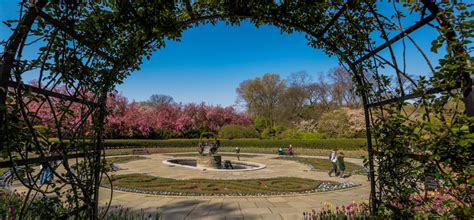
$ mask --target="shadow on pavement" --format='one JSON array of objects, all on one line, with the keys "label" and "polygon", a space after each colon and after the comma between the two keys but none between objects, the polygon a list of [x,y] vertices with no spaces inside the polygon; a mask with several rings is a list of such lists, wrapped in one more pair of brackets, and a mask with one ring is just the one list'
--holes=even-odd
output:
[{"label": "shadow on pavement", "polygon": [[[241,211],[238,202],[232,203],[212,203],[208,200],[184,200],[182,201],[174,202],[156,208],[150,207],[145,209],[139,210],[131,208],[128,212],[131,212],[139,214],[143,213],[144,219],[152,218],[150,219],[155,219],[154,217],[158,214],[162,220],[205,219],[244,219],[244,216]],[[245,219],[260,219],[260,215],[245,215]],[[110,208],[109,213],[118,212],[120,207],[121,206],[114,206]]]}]

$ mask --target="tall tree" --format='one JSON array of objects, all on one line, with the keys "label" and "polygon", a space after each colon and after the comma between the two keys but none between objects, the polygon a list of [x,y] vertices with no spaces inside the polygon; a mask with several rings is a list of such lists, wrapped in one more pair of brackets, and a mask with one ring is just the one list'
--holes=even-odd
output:
[{"label": "tall tree", "polygon": [[339,106],[356,106],[360,104],[360,100],[356,93],[355,89],[355,85],[353,84],[351,75],[342,67],[337,67],[329,70],[329,76],[332,81],[331,96],[333,103]]},{"label": "tall tree", "polygon": [[285,93],[287,87],[286,85],[286,81],[281,79],[278,74],[267,73],[262,78],[258,77],[255,79],[242,82],[237,90],[239,100],[243,101],[247,107],[248,111],[258,116],[268,119],[267,127],[273,126],[279,114],[278,113],[282,97]]},{"label": "tall tree", "polygon": [[307,86],[308,96],[309,101],[310,105],[318,105],[318,104],[326,107],[326,108],[330,105],[331,99],[331,85],[323,81],[318,81],[320,82],[314,82]]},{"label": "tall tree", "polygon": [[149,100],[144,103],[144,104],[151,105],[155,105],[170,104],[174,103],[174,100],[172,96],[160,94],[154,94],[150,96]]},{"label": "tall tree", "polygon": [[309,103],[309,86],[312,81],[312,77],[308,73],[303,71],[293,73],[288,77],[289,85],[282,98],[282,119],[286,119],[290,121],[298,120],[303,118],[307,115],[306,112],[307,109],[303,108]]}]

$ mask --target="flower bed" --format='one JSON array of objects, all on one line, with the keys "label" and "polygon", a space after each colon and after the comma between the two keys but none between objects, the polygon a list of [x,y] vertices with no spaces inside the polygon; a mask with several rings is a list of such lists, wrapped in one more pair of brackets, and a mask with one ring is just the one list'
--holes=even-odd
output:
[{"label": "flower bed", "polygon": [[[319,210],[315,209],[303,213],[303,219],[306,220],[333,219],[472,219],[472,204],[463,204],[460,200],[456,198],[457,190],[451,190],[447,188],[440,188],[434,191],[427,192],[424,195],[414,194],[410,197],[411,204],[402,204],[398,202],[389,201],[379,207],[376,213],[371,217],[368,204],[364,202],[360,203],[352,203],[345,206],[340,206],[332,207],[329,203]],[[466,189],[471,191],[471,196],[474,192],[474,189]],[[394,208],[400,210],[397,212],[393,212]],[[460,188],[466,187],[461,185]]]},{"label": "flower bed", "polygon": [[[28,209],[26,209],[22,219],[75,219],[74,216],[67,217],[66,213],[70,213],[71,210],[68,210],[64,207],[52,205],[50,198],[46,197],[38,198],[33,201]],[[26,198],[25,193],[20,193],[16,191],[6,191],[0,190],[0,220],[11,220],[20,219],[20,212],[22,203]],[[135,210],[133,211],[128,208],[125,208],[121,206],[112,206],[107,209],[107,207],[100,207],[100,216],[105,217],[102,219],[145,219],[150,220],[155,219],[159,219],[159,213],[145,213],[144,210]]]},{"label": "flower bed", "polygon": [[107,209],[107,207],[101,207],[100,212],[100,216],[104,216],[103,220],[104,219],[116,220],[127,219],[134,219],[153,220],[157,219],[156,220],[160,219],[160,217],[159,213],[155,212],[151,213],[146,212],[142,209],[138,210],[131,210],[130,208],[126,208],[121,205],[116,205],[118,206],[112,206]]},{"label": "flower bed", "polygon": [[[360,184],[349,182],[340,183],[334,182],[322,182],[315,180],[296,178],[291,178],[285,177],[265,179],[227,180],[200,179],[184,180],[178,180],[149,176],[141,174],[126,174],[112,177],[113,188],[116,190],[146,194],[161,195],[186,196],[260,196],[283,195],[293,195],[329,191],[359,186]],[[110,184],[106,181],[103,181],[102,187],[110,188]]]},{"label": "flower bed", "polygon": [[310,211],[303,213],[303,219],[306,220],[334,219],[369,219],[370,215],[369,206],[365,203],[354,203],[356,202],[343,206],[336,206],[334,209],[331,205],[327,204],[322,209],[318,210],[314,209]]},{"label": "flower bed", "polygon": [[410,196],[411,204],[402,204],[398,202],[388,202],[387,205],[395,207],[405,213],[413,214],[415,218],[424,219],[436,219],[440,218],[444,219],[463,218],[466,216],[472,216],[473,214],[472,204],[466,204],[462,203],[463,199],[460,192],[462,189],[468,196],[472,196],[474,192],[474,188],[469,189],[467,184],[461,184],[455,189],[451,189],[443,187],[435,190],[420,194],[414,194]]}]

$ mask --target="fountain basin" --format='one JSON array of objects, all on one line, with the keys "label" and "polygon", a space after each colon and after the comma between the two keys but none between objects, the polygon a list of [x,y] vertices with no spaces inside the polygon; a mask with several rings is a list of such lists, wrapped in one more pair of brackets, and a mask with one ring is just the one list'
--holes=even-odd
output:
[{"label": "fountain basin", "polygon": [[267,166],[266,165],[258,163],[251,162],[245,161],[231,161],[231,163],[233,167],[233,169],[226,169],[224,164],[225,162],[226,161],[222,161],[221,168],[217,168],[209,167],[199,166],[196,159],[167,159],[169,160],[164,160],[163,163],[164,164],[172,166],[189,168],[194,169],[210,171],[219,171],[230,172],[235,171],[233,172],[240,171],[250,171],[263,169]]}]

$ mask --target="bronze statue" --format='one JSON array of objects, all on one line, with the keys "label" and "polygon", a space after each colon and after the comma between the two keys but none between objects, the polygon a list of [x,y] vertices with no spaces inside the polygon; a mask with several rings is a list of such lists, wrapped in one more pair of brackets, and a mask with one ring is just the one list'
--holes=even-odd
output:
[{"label": "bronze statue", "polygon": [[[200,156],[201,155],[213,155],[217,154],[218,150],[220,146],[220,141],[218,140],[217,139],[213,133],[211,136],[211,133],[203,133],[201,136],[200,141],[199,141],[197,150]],[[203,140],[203,136],[206,135],[207,135],[207,140],[205,141]],[[214,137],[214,140],[213,140],[209,138]]]}]

